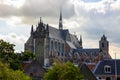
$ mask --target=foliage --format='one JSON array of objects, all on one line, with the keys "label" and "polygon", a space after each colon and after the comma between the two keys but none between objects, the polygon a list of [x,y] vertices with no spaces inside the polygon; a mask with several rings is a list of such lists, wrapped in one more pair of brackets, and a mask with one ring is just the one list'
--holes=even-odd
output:
[{"label": "foliage", "polygon": [[55,64],[52,68],[51,70],[50,68],[46,74],[45,73],[44,80],[79,80],[83,78],[83,76],[81,75],[79,70],[78,67],[74,66],[75,65],[70,62],[62,63],[59,62],[55,63]]},{"label": "foliage", "polygon": [[9,68],[7,64],[3,64],[0,60],[0,80],[32,80],[32,79],[21,71],[19,70],[13,71],[15,70],[9,69]]},{"label": "foliage", "polygon": [[12,44],[8,43],[10,42],[6,42],[2,40],[0,40],[0,58],[2,58],[2,61],[5,63],[9,64],[10,68],[14,70],[22,70],[22,65],[17,54],[14,53],[14,46],[16,45]]},{"label": "foliage", "polygon": [[24,51],[26,52],[22,52],[21,60],[24,61],[28,61],[35,58],[35,56],[32,52],[28,51]]},{"label": "foliage", "polygon": [[13,55],[14,51],[14,46],[16,45],[12,44],[8,43],[10,42],[6,42],[2,40],[0,40],[0,55],[1,53],[0,57],[2,58],[11,57]]}]

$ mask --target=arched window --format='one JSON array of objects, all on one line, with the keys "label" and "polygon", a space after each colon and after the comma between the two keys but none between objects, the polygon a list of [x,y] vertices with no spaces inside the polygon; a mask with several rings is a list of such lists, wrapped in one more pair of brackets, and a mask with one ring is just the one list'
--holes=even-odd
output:
[{"label": "arched window", "polygon": [[102,43],[102,47],[104,47],[104,43]]},{"label": "arched window", "polygon": [[53,41],[51,41],[51,50],[53,50]]},{"label": "arched window", "polygon": [[57,52],[57,42],[55,40],[55,49]]},{"label": "arched window", "polygon": [[60,53],[60,43],[58,43],[58,50]]}]

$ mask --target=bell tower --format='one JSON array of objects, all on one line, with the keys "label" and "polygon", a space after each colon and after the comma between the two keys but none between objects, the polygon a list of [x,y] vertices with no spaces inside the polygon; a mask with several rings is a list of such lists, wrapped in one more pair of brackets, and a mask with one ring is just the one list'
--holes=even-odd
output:
[{"label": "bell tower", "polygon": [[102,36],[100,41],[99,42],[99,48],[102,52],[106,52],[109,53],[109,41],[107,41],[107,37],[103,34],[103,36]]}]

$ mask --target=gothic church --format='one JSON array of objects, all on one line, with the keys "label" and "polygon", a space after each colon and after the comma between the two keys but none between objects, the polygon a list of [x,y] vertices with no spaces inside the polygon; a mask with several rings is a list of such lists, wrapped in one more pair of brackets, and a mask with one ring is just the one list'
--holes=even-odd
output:
[{"label": "gothic church", "polygon": [[40,23],[39,21],[38,25],[34,31],[34,28],[32,24],[31,30],[31,34],[29,38],[25,44],[25,51],[30,51],[36,55],[37,57],[38,62],[43,66],[49,66],[53,64],[54,59],[59,59],[65,62],[66,61],[71,61],[76,64],[78,64],[82,62],[93,63],[97,62],[102,59],[106,59],[111,58],[109,54],[109,41],[108,43],[107,38],[104,34],[101,38],[99,42],[99,48],[87,49],[84,49],[82,45],[82,38],[81,36],[79,40],[76,35],[69,33],[69,30],[67,29],[63,29],[62,16],[62,12],[60,12],[59,25],[59,29],[57,29],[47,24],[43,23],[42,19],[40,17]]}]

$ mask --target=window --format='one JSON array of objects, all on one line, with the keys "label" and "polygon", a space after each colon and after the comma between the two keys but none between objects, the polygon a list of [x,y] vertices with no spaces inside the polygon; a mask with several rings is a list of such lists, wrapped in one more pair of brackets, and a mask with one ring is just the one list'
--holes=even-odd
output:
[{"label": "window", "polygon": [[102,43],[102,47],[104,47],[104,43]]},{"label": "window", "polygon": [[111,77],[106,77],[106,80],[111,80]]},{"label": "window", "polygon": [[62,43],[62,52],[64,52],[64,43]]},{"label": "window", "polygon": [[60,53],[60,43],[58,43],[58,49]]},{"label": "window", "polygon": [[51,48],[53,51],[53,41],[51,41]]},{"label": "window", "polygon": [[106,65],[105,67],[104,65],[104,69],[105,73],[111,73],[111,66]]},{"label": "window", "polygon": [[57,52],[57,42],[55,42],[55,49]]}]

